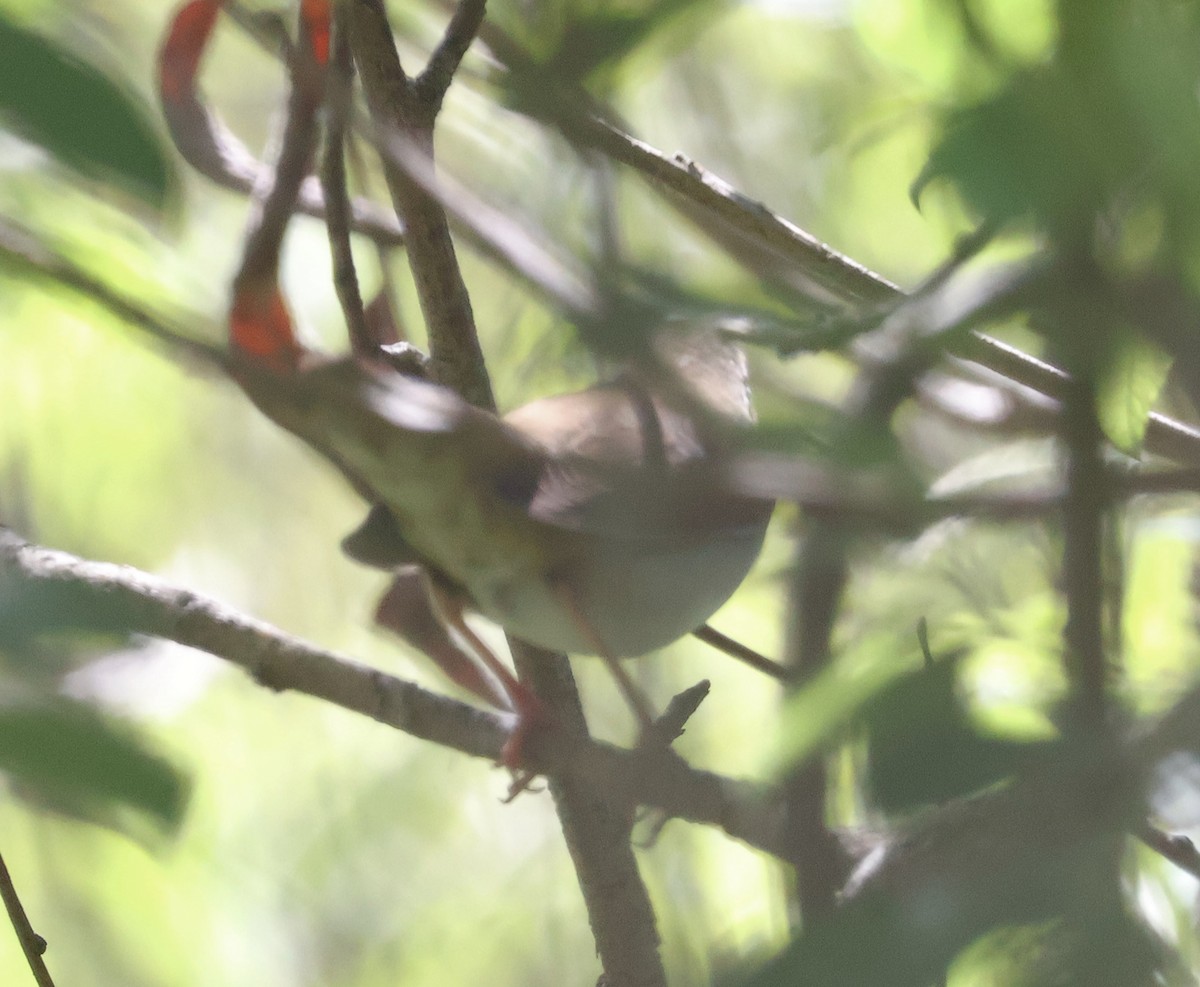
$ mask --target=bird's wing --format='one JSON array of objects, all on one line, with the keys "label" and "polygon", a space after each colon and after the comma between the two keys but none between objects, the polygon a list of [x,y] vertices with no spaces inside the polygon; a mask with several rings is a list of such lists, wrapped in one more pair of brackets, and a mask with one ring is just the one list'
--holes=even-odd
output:
[{"label": "bird's wing", "polygon": [[528,513],[536,521],[574,532],[617,539],[682,544],[708,537],[724,528],[733,531],[763,522],[770,510],[770,504],[730,494],[720,476],[720,464],[709,455],[691,419],[633,385],[607,384],[580,393],[538,400],[508,415],[504,420],[551,451],[528,501]]}]

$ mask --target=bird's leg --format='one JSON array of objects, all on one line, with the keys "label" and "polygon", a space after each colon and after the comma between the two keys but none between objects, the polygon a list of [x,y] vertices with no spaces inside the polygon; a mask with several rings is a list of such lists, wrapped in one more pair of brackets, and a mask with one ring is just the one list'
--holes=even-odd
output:
[{"label": "bird's leg", "polygon": [[609,648],[580,606],[572,588],[563,580],[552,580],[552,586],[577,629],[594,650],[606,663],[614,677],[620,691],[639,721],[640,734],[643,738],[651,736],[654,732],[655,717],[647,699]]},{"label": "bird's leg", "polygon": [[513,705],[508,693],[500,682],[481,665],[481,660],[470,654],[453,638],[431,599],[429,581],[420,567],[410,564],[398,570],[376,609],[374,617],[377,624],[393,632],[404,641],[430,658],[453,681],[495,708],[512,711]]},{"label": "bird's leg", "polygon": [[513,673],[478,636],[464,620],[464,603],[461,596],[434,578],[428,578],[430,596],[439,615],[447,626],[459,634],[471,650],[495,677],[504,691],[510,707],[517,717],[516,723],[502,750],[501,763],[516,775],[509,795],[510,799],[528,787],[533,775],[521,769],[525,741],[532,730],[548,722],[549,718],[544,706],[534,692],[519,681]]}]

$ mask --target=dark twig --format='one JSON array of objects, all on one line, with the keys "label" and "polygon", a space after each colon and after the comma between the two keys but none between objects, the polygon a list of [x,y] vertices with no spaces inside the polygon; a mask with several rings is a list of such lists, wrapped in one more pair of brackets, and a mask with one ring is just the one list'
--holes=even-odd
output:
[{"label": "dark twig", "polygon": [[1106,704],[1107,671],[1104,638],[1104,528],[1108,500],[1106,476],[1101,454],[1103,437],[1097,415],[1094,389],[1086,367],[1077,368],[1064,404],[1063,435],[1067,453],[1066,492],[1063,508],[1064,547],[1062,565],[1067,618],[1064,634],[1067,670],[1073,689],[1073,698],[1082,723],[1094,729],[1102,726]]},{"label": "dark twig", "polygon": [[232,294],[235,298],[246,289],[276,279],[285,231],[297,207],[301,187],[312,168],[318,144],[319,130],[317,115],[321,97],[318,69],[308,45],[300,45],[294,50],[291,68],[291,86],[278,156],[268,180],[255,190],[254,206],[244,239],[242,261],[234,278]]},{"label": "dark twig", "polygon": [[0,856],[0,895],[29,967],[38,987],[54,987],[54,983],[42,957],[46,950],[46,942],[33,928],[29,921],[2,856]]},{"label": "dark twig", "polygon": [[[917,638],[921,650],[926,671],[932,671],[935,666],[935,659],[929,643],[928,626],[927,617],[921,616],[917,624]],[[933,987],[946,987],[947,981],[947,974],[943,970],[935,980]]]},{"label": "dark twig", "polygon": [[781,682],[789,681],[793,674],[788,668],[731,638],[707,624],[692,632],[693,636],[714,648]]},{"label": "dark twig", "polygon": [[425,68],[415,81],[414,86],[420,100],[438,111],[460,63],[476,36],[483,21],[487,0],[459,0],[458,4],[441,41],[430,57]]},{"label": "dark twig", "polygon": [[[397,212],[408,230],[408,257],[429,336],[430,368],[433,379],[454,389],[473,404],[493,411],[495,407],[489,377],[480,347],[471,304],[451,238],[445,213],[437,200],[384,157],[384,170]],[[397,133],[423,158],[433,163],[433,127],[437,108],[422,101],[401,66],[382,0],[360,0],[350,6],[350,35],[355,58],[374,122],[381,133]]]},{"label": "dark twig", "polygon": [[346,8],[340,5],[335,7],[331,54],[327,84],[327,106],[324,150],[320,175],[322,189],[326,204],[326,222],[330,244],[334,286],[347,325],[352,351],[362,354],[374,353],[379,344],[367,323],[350,241],[350,211],[345,164],[345,144],[352,104],[353,61],[346,29]]},{"label": "dark twig", "polygon": [[1137,829],[1137,836],[1144,844],[1164,858],[1196,878],[1200,878],[1200,852],[1191,839],[1183,835],[1167,833],[1146,822]]},{"label": "dark twig", "polygon": [[652,731],[656,740],[664,745],[670,745],[684,733],[685,725],[709,694],[711,686],[709,680],[702,680],[671,698],[666,708],[654,721]]},{"label": "dark twig", "polygon": [[376,143],[380,154],[388,163],[438,201],[454,223],[457,232],[467,238],[473,247],[485,256],[491,257],[543,295],[564,313],[568,319],[578,324],[599,317],[603,302],[599,288],[588,272],[565,257],[551,244],[503,212],[490,205],[448,175],[435,176],[432,163],[393,128],[380,134]]},{"label": "dark twig", "polygon": [[924,662],[924,667],[928,670],[933,668],[935,664],[935,660],[930,646],[928,632],[928,622],[926,617],[922,616],[918,621],[917,628],[917,635]]},{"label": "dark twig", "polygon": [[[787,633],[784,649],[792,680],[792,691],[798,691],[830,663],[832,632],[848,576],[847,533],[840,523],[815,525],[808,537],[800,541],[796,550],[797,558],[788,584]],[[827,768],[818,756],[795,767],[784,781],[790,842],[788,855],[795,868],[795,901],[799,914],[792,916],[793,922],[816,923],[831,914],[847,872],[826,817]]]}]

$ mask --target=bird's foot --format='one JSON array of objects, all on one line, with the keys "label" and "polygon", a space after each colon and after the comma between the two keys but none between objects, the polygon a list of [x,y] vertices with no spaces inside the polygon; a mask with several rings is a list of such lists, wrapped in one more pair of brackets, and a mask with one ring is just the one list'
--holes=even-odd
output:
[{"label": "bird's foot", "polygon": [[529,789],[538,773],[525,766],[527,758],[527,746],[530,736],[553,728],[553,720],[543,703],[531,689],[515,680],[508,684],[508,698],[517,717],[513,728],[501,751],[500,764],[512,774],[512,781],[503,802],[508,803]]}]

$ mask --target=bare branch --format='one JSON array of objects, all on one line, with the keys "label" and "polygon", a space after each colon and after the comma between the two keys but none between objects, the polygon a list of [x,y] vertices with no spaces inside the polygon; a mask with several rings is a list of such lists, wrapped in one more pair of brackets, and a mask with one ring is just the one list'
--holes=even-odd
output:
[{"label": "bare branch", "polygon": [[485,14],[487,0],[459,0],[441,42],[432,54],[423,71],[414,84],[418,97],[437,112],[461,62],[479,30]]},{"label": "bare branch", "polygon": [[[385,158],[384,170],[395,206],[408,231],[408,257],[429,335],[430,369],[433,378],[457,391],[471,403],[490,410],[495,408],[490,382],[477,335],[473,311],[451,239],[445,213],[438,201]],[[397,132],[432,165],[434,111],[419,99],[401,66],[383,4],[378,0],[359,0],[350,7],[350,34],[354,55],[376,127]]]},{"label": "bare branch", "polygon": [[[13,600],[40,594],[61,610],[64,600],[105,618],[105,625],[166,639],[207,652],[244,669],[259,682],[274,690],[299,692],[371,718],[417,738],[495,762],[511,730],[511,715],[481,710],[298,639],[263,622],[245,616],[212,599],[175,586],[131,567],[84,560],[70,554],[29,544],[8,529],[0,528],[0,599]],[[784,843],[782,808],[778,790],[692,768],[662,747],[628,752],[567,730],[548,730],[546,738],[531,737],[527,752],[533,769],[566,776],[623,806],[647,805],[684,820],[717,826],[736,839],[780,857]],[[555,666],[536,651],[525,656],[543,675]],[[548,701],[556,696],[554,685],[541,681]]]},{"label": "bare branch", "polygon": [[434,694],[409,683],[291,637],[265,623],[240,615],[214,600],[171,585],[129,567],[82,560],[68,554],[27,544],[5,528],[0,533],[0,597],[15,599],[39,592],[56,601],[69,592],[71,601],[86,604],[133,632],[156,636],[208,652],[245,669],[257,680],[272,689],[302,692],[376,719],[410,734],[476,756],[496,758],[508,732],[503,718]]},{"label": "bare branch", "polygon": [[21,903],[7,867],[0,855],[0,895],[29,967],[38,987],[54,987],[54,982],[44,962],[43,955],[46,949],[46,942],[33,928]]},{"label": "bare branch", "polygon": [[334,286],[347,325],[352,351],[363,354],[374,352],[379,344],[367,322],[352,251],[349,230],[350,212],[345,164],[345,144],[352,105],[353,62],[346,30],[346,8],[341,4],[334,9],[332,50],[327,83],[327,106],[325,144],[320,173],[321,184],[327,207],[327,228],[331,252]]}]

